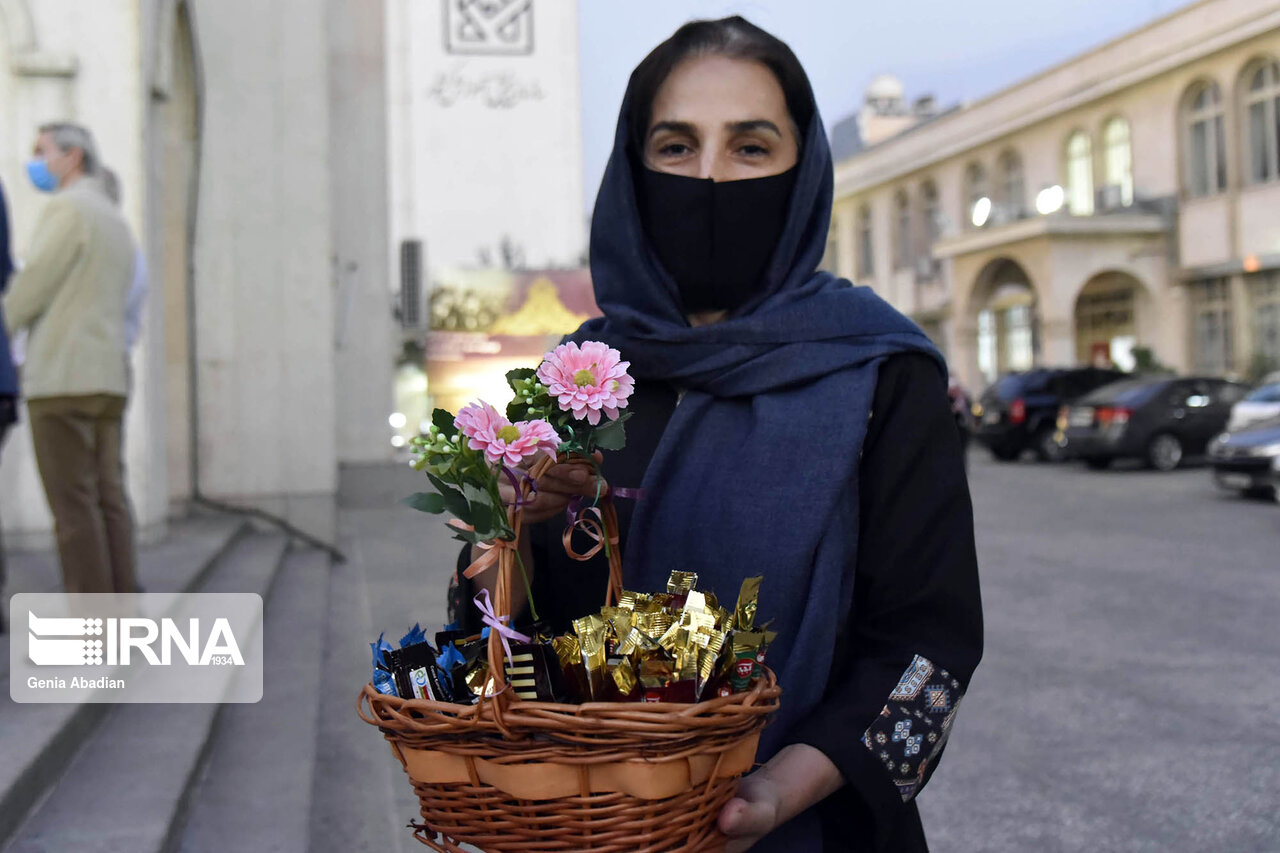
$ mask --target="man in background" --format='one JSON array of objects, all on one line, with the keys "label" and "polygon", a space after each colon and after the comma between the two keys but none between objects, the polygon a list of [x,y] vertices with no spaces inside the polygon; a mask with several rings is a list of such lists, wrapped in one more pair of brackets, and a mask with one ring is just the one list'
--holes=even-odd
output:
[{"label": "man in background", "polygon": [[36,461],[53,515],[65,590],[70,593],[135,592],[133,519],[125,491],[122,449],[122,418],[126,401],[125,302],[133,279],[134,246],[127,224],[99,186],[101,166],[92,134],[78,124],[57,123],[41,126],[27,173],[38,190],[55,194],[37,220],[26,264],[14,278],[2,302],[9,333],[29,327],[23,378]]},{"label": "man in background", "polygon": [[[149,277],[145,257],[140,245],[135,245],[134,256],[134,271],[125,306],[125,340],[126,354],[131,354],[133,349],[141,335],[144,309],[149,288]],[[118,177],[114,171],[108,167],[102,167],[102,188],[107,196],[118,209],[122,202],[122,188]]]},{"label": "man in background", "polygon": [[[17,419],[18,380],[12,357],[4,321],[3,308],[0,304],[0,452],[2,452],[6,435]],[[2,185],[0,185],[0,297],[4,295],[13,267],[9,243],[10,235],[6,200]],[[2,531],[0,527],[0,593],[4,590],[7,577]],[[0,634],[5,631],[6,607],[0,605]]]}]

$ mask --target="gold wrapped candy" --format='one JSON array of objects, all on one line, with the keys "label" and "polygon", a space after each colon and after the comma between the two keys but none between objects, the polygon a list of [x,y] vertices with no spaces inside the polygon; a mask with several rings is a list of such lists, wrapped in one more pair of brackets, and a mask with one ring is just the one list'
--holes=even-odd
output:
[{"label": "gold wrapped candy", "polygon": [[677,571],[672,571],[668,583],[668,594],[676,596],[688,593],[696,586],[698,578],[697,574],[693,572]]},{"label": "gold wrapped candy", "polygon": [[630,657],[662,650],[660,645],[638,627],[633,627],[618,645],[617,650],[618,655]]},{"label": "gold wrapped candy", "polygon": [[734,621],[733,628],[738,631],[750,631],[754,630],[758,604],[759,589],[762,581],[762,576],[744,578],[741,586],[734,615]]},{"label": "gold wrapped candy", "polygon": [[622,696],[627,697],[635,691],[638,685],[638,678],[629,658],[624,658],[613,668],[613,678],[615,685]]},{"label": "gold wrapped candy", "polygon": [[599,615],[591,615],[574,621],[573,626],[578,637],[583,665],[586,671],[590,699],[603,702],[605,690],[605,679],[607,670],[606,623]]}]

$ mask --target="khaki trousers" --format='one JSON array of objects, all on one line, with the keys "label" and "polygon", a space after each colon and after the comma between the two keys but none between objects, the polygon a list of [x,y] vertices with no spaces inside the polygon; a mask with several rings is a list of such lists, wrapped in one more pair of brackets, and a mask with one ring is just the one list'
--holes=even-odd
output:
[{"label": "khaki trousers", "polygon": [[113,395],[92,395],[41,398],[28,401],[31,433],[38,467],[54,519],[56,539],[66,593],[136,592],[133,520],[125,489],[122,450],[122,420],[127,398]]}]

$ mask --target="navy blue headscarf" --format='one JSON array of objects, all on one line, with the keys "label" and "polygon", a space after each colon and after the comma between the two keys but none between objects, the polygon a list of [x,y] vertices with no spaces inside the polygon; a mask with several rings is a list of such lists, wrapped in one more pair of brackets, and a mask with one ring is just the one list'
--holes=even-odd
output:
[{"label": "navy blue headscarf", "polygon": [[624,100],[615,140],[596,203],[590,243],[590,262],[596,299],[605,316],[586,322],[571,339],[603,341],[620,350],[637,379],[665,381],[685,390],[649,466],[627,539],[624,572],[628,589],[663,590],[671,569],[697,571],[700,588],[714,590],[730,607],[743,577],[764,574],[759,613],[779,635],[768,656],[785,690],[779,717],[765,732],[759,759],[770,758],[785,742],[788,731],[821,700],[830,674],[836,630],[851,601],[858,533],[858,468],[880,362],[895,353],[924,352],[943,360],[920,329],[868,289],[817,270],[827,242],[833,194],[833,167],[825,132],[816,110],[803,134],[798,173],[784,231],[769,266],[762,292],[733,316],[717,324],[692,328],[682,313],[675,283],[661,266],[642,229],[629,151],[628,103]]}]

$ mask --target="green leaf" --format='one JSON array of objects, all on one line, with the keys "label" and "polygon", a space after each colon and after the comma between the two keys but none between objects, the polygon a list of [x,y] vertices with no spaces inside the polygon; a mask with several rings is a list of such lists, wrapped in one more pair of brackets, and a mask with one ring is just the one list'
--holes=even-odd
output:
[{"label": "green leaf", "polygon": [[461,491],[428,472],[428,477],[440,495],[446,510],[466,523],[473,523],[471,518],[470,505]]},{"label": "green leaf", "polygon": [[442,408],[436,408],[432,414],[432,422],[446,438],[450,438],[458,432],[454,424],[455,415]]},{"label": "green leaf", "polygon": [[529,405],[519,397],[509,402],[506,409],[506,416],[508,420],[514,423],[531,419],[528,417],[529,411]]},{"label": "green leaf", "polygon": [[489,505],[491,502],[491,498],[487,490],[481,486],[475,485],[469,482],[463,482],[461,485],[463,494],[470,504],[478,504]]},{"label": "green leaf", "polygon": [[473,531],[460,530],[451,527],[450,529],[454,532],[454,539],[473,545],[478,544],[486,540],[481,538]]},{"label": "green leaf", "polygon": [[626,442],[625,430],[624,426],[625,418],[620,418],[594,430],[592,436],[594,446],[604,450],[610,450],[614,451],[624,449]]},{"label": "green leaf", "polygon": [[435,514],[439,514],[445,511],[444,500],[440,494],[421,492],[402,499],[399,503],[420,511]]},{"label": "green leaf", "polygon": [[509,385],[515,390],[515,383],[519,381],[527,381],[536,378],[536,369],[532,368],[516,368],[506,373],[506,379]]}]

